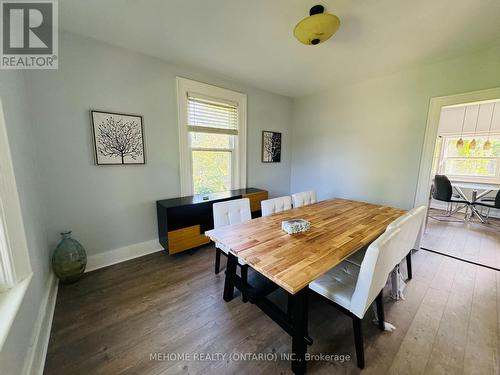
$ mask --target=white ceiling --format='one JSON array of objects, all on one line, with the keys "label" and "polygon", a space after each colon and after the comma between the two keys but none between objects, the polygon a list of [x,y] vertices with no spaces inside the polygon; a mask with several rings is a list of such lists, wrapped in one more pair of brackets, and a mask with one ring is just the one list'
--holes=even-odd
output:
[{"label": "white ceiling", "polygon": [[[66,30],[160,58],[178,64],[186,64],[204,69],[240,82],[292,97],[298,97],[326,89],[335,85],[352,83],[419,64],[432,62],[486,48],[500,42],[500,0],[352,0],[320,1],[298,0],[65,0],[59,2],[60,26]],[[296,23],[308,14],[309,7],[317,3],[324,5],[327,10],[341,18],[341,27],[335,36],[319,46],[304,46],[294,39],[292,31]]]}]

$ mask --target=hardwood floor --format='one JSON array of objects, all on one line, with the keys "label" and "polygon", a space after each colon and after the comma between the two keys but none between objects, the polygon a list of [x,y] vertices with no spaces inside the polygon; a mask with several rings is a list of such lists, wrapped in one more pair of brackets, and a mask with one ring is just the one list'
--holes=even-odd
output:
[{"label": "hardwood floor", "polygon": [[[73,285],[60,286],[44,374],[194,374],[290,374],[290,363],[286,360],[269,361],[259,360],[238,361],[220,360],[150,360],[150,353],[188,353],[193,357],[197,353],[288,353],[292,350],[290,337],[256,307],[237,298],[226,304],[222,299],[224,273],[213,275],[214,248],[206,245],[192,255],[182,254],[173,257],[162,253],[156,253],[87,274],[84,279]],[[371,321],[373,312],[368,312],[364,322],[366,367],[362,374],[499,374],[500,272],[495,271],[424,251],[414,254],[413,278],[405,290],[406,300],[396,301],[385,299],[386,320],[398,328],[393,332],[381,332]],[[361,372],[356,366],[352,327],[350,319],[319,299],[310,297],[310,335],[314,340],[309,353],[351,354],[351,361],[319,360],[308,362],[308,374],[356,374]],[[279,291],[272,296],[285,306],[284,294]]]},{"label": "hardwood floor", "polygon": [[[451,221],[447,220],[440,221],[430,218],[421,245],[423,247],[470,261],[500,269],[500,219],[491,218],[489,224],[483,224],[476,222],[469,222],[465,223],[458,220],[463,218],[463,214],[457,214]],[[434,216],[442,214],[439,210],[432,209],[430,214]]]}]

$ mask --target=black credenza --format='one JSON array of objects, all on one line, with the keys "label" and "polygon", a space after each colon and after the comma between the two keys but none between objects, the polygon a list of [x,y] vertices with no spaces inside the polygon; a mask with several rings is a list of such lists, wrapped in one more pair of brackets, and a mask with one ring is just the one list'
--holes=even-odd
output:
[{"label": "black credenza", "polygon": [[[260,216],[260,202],[268,198],[268,192],[257,188],[246,188],[222,192],[167,199],[157,201],[158,234],[160,243],[170,254],[174,254],[200,246],[211,242],[204,234],[204,232],[213,228],[213,220],[212,205],[217,202],[248,197],[250,202],[252,217],[256,217]],[[203,198],[208,196],[208,200]]]}]

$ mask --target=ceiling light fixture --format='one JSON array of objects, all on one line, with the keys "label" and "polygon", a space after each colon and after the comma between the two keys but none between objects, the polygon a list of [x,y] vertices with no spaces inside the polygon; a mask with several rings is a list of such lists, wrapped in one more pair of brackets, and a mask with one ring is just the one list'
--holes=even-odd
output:
[{"label": "ceiling light fixture", "polygon": [[294,28],[294,35],[297,40],[306,45],[317,45],[329,39],[338,29],[340,25],[340,19],[335,15],[324,12],[324,7],[321,5],[315,5],[310,9],[309,16],[301,20]]},{"label": "ceiling light fixture", "polygon": [[477,115],[475,128],[474,133],[474,137],[470,144],[469,145],[469,149],[471,150],[475,150],[476,146],[476,141],[475,137],[477,132],[478,121],[480,112],[480,104],[479,104],[478,108],[478,112]]}]

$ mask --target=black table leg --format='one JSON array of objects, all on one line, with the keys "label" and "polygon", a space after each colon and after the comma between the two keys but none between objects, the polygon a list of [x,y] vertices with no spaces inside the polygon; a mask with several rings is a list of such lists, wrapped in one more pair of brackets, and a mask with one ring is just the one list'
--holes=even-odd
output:
[{"label": "black table leg", "polygon": [[220,266],[221,252],[223,251],[219,250],[221,249],[215,248],[216,253],[215,268],[215,274],[218,274],[220,270]]},{"label": "black table leg", "polygon": [[[247,287],[248,285],[248,265],[246,264],[247,265],[242,265],[240,266],[241,274],[241,281],[242,281],[244,286]],[[248,303],[248,299],[246,295],[242,289],[241,294],[241,300],[246,303],[247,301]]]},{"label": "black table leg", "polygon": [[234,279],[236,276],[236,270],[238,261],[236,256],[228,252],[228,259],[225,274],[225,279],[224,292],[223,297],[224,301],[228,302],[232,300],[234,296]]},{"label": "black table leg", "polygon": [[288,293],[287,306],[287,314],[290,319],[291,319],[293,308],[293,295],[289,294]]},{"label": "black table leg", "polygon": [[305,374],[306,370],[306,366],[305,355],[307,351],[307,344],[305,338],[307,336],[308,328],[308,287],[307,286],[292,296],[292,328],[293,332],[292,337],[292,352],[294,357],[292,361],[292,371],[296,374]]}]

